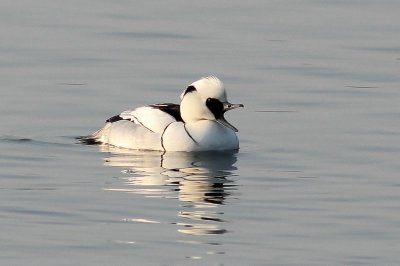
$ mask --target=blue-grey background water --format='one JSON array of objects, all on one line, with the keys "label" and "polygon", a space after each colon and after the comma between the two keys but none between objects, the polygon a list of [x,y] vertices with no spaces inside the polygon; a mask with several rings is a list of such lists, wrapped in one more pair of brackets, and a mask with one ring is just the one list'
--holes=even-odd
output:
[{"label": "blue-grey background water", "polygon": [[[400,34],[400,1],[324,1],[320,0],[280,1],[196,1],[63,1],[46,0],[42,1],[0,1],[0,124],[0,261],[2,265],[354,265],[394,265],[400,263],[400,163]],[[106,119],[128,108],[159,102],[178,102],[181,91],[194,80],[209,74],[217,75],[224,81],[231,101],[243,103],[245,108],[227,113],[228,120],[239,128],[241,150],[236,154],[163,154],[156,152],[131,152],[110,147],[87,146],[76,143],[75,137],[87,134],[101,127]]]}]

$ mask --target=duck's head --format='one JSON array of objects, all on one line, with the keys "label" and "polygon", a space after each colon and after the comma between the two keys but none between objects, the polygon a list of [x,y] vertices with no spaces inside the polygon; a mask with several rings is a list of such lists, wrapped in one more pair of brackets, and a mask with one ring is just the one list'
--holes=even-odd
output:
[{"label": "duck's head", "polygon": [[229,110],[239,107],[243,107],[243,104],[232,104],[227,101],[227,95],[223,84],[216,76],[208,76],[192,83],[187,87],[181,95],[181,101],[180,110],[182,118],[186,123],[194,122],[202,120],[208,120],[215,121],[237,132],[238,130],[224,118],[224,113]]}]

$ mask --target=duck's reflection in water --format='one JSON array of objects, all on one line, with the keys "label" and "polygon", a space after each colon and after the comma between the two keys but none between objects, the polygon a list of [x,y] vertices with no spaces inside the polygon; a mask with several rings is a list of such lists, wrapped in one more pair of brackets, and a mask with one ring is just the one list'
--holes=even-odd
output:
[{"label": "duck's reflection in water", "polygon": [[235,182],[230,179],[237,168],[233,165],[236,161],[236,152],[207,152],[197,153],[175,152],[134,151],[107,146],[100,146],[103,152],[108,152],[109,156],[105,158],[105,165],[121,167],[123,173],[127,176],[123,177],[124,186],[119,188],[106,188],[109,190],[141,194],[150,197],[177,198],[182,203],[178,216],[182,218],[177,223],[179,232],[186,234],[204,235],[209,234],[222,234],[228,231],[224,227],[224,214],[219,207],[225,203],[228,197],[235,193],[236,189]]}]

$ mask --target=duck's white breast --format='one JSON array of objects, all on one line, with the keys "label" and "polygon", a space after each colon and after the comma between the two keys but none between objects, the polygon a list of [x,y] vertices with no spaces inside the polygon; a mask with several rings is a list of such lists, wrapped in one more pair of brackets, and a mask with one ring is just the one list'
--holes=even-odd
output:
[{"label": "duck's white breast", "polygon": [[166,151],[198,151],[221,150],[235,150],[239,148],[238,139],[234,131],[214,121],[203,120],[197,122],[184,124],[180,122],[172,123],[165,131],[162,138],[162,145]]}]

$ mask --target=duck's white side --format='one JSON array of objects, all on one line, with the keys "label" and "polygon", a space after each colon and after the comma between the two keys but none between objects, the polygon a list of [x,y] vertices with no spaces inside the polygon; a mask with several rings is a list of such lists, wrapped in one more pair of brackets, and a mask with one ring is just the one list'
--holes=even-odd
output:
[{"label": "duck's white side", "polygon": [[227,122],[223,115],[228,110],[244,106],[240,104],[230,104],[226,98],[226,92],[221,81],[215,77],[205,77],[191,84],[181,95],[181,102],[180,106],[175,104],[159,104],[142,107],[132,110],[123,111],[120,115],[108,119],[104,127],[92,134],[82,139],[103,143],[125,148],[143,150],[178,151],[210,151],[235,150],[239,148],[239,143],[236,134],[237,129]]},{"label": "duck's white side", "polygon": [[166,130],[163,136],[163,146],[166,151],[209,151],[213,150],[217,151],[228,150],[235,150],[239,148],[239,144],[238,139],[234,131],[214,121],[205,120],[201,120],[196,122],[185,124],[187,123],[178,122],[171,124]]}]

